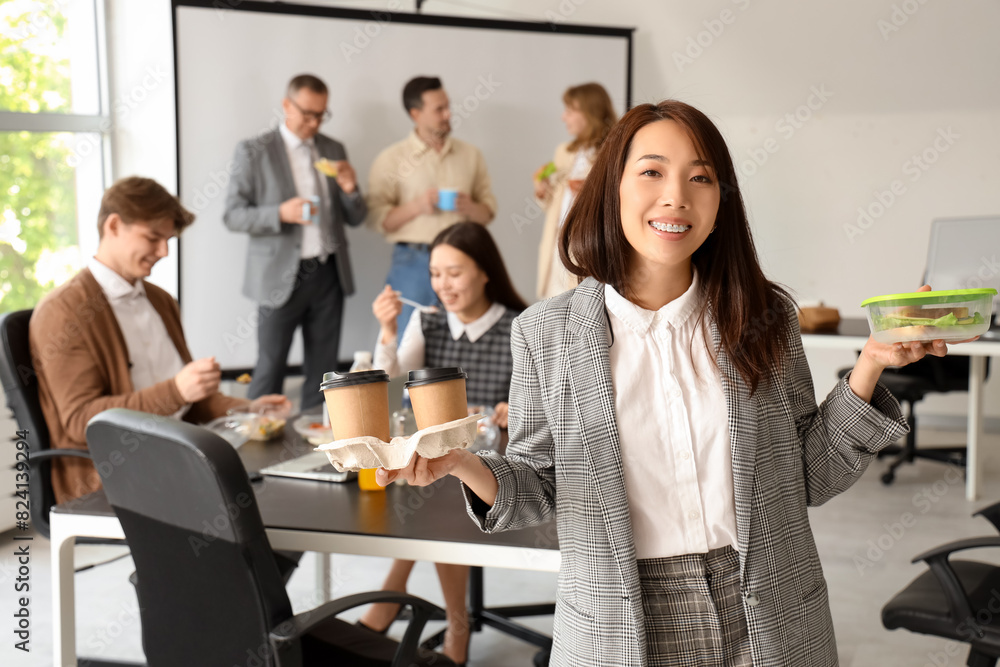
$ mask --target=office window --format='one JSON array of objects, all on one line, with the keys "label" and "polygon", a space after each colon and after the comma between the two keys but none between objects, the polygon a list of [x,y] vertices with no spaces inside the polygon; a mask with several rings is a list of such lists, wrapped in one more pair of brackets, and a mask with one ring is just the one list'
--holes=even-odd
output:
[{"label": "office window", "polygon": [[45,293],[62,283],[83,266],[96,247],[96,216],[109,167],[107,163],[110,122],[108,114],[103,39],[103,16],[101,0],[0,0],[0,233],[0,312],[33,307]]}]

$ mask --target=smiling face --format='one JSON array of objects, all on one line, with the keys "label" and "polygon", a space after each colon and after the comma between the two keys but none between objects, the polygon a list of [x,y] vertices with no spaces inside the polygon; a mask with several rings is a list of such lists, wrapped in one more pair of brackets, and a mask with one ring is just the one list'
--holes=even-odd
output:
[{"label": "smiling face", "polygon": [[434,247],[431,253],[430,262],[431,285],[446,310],[456,314],[465,322],[473,321],[483,314],[491,305],[485,293],[488,277],[472,257],[452,246],[443,243]]},{"label": "smiling face", "polygon": [[562,120],[566,126],[568,133],[575,138],[580,137],[586,129],[587,125],[587,120],[585,114],[579,109],[578,105],[570,103],[565,105]]},{"label": "smiling face", "polygon": [[168,218],[146,222],[141,220],[127,225],[118,214],[111,214],[105,222],[105,232],[101,240],[97,258],[130,283],[148,277],[153,267],[159,260],[168,255],[168,240],[175,235],[175,226],[173,220]]},{"label": "smiling face", "polygon": [[619,190],[622,229],[631,249],[630,274],[644,269],[655,272],[674,268],[688,270],[692,256],[713,230],[720,204],[720,191],[714,170],[699,154],[686,130],[674,120],[661,120],[646,125],[637,131],[631,143]]}]

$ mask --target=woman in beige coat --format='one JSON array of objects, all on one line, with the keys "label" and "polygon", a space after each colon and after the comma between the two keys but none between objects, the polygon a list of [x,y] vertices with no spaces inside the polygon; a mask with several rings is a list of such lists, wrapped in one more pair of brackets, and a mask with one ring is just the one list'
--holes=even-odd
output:
[{"label": "woman in beige coat", "polygon": [[577,282],[563,267],[559,260],[556,239],[560,228],[576,195],[590,170],[599,147],[616,121],[616,116],[609,95],[601,85],[596,83],[586,83],[566,90],[563,96],[565,108],[562,119],[573,139],[557,146],[553,160],[555,171],[544,177],[535,177],[535,196],[546,211],[546,217],[539,248],[537,295],[540,299],[549,298],[575,286]]}]

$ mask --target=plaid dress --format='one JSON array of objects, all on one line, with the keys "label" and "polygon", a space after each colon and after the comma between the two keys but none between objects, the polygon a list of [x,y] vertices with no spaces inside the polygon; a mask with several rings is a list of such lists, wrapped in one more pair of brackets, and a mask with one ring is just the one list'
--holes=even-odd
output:
[{"label": "plaid dress", "polygon": [[421,313],[420,318],[422,331],[425,341],[425,365],[429,368],[459,366],[465,370],[468,376],[466,384],[468,405],[481,405],[493,408],[497,403],[508,401],[513,364],[510,346],[510,336],[511,326],[518,313],[508,307],[500,320],[473,343],[464,332],[458,340],[453,339],[447,320],[447,313],[443,310],[433,313]]}]

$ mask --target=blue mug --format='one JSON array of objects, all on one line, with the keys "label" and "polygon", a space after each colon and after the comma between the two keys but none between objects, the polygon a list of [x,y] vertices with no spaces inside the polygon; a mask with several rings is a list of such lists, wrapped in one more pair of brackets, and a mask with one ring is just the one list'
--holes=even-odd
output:
[{"label": "blue mug", "polygon": [[319,220],[320,212],[319,208],[320,204],[320,198],[316,196],[309,197],[310,202],[304,202],[302,206],[302,220],[308,220],[314,224],[319,224]]},{"label": "blue mug", "polygon": [[455,211],[458,192],[456,189],[448,188],[443,188],[438,190],[438,195],[437,208],[442,211]]}]

